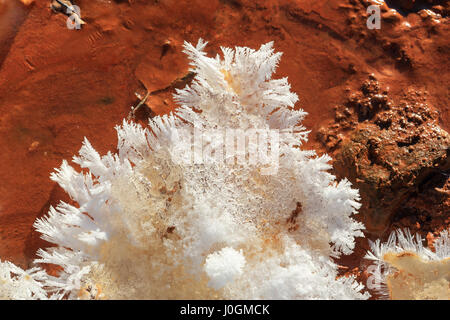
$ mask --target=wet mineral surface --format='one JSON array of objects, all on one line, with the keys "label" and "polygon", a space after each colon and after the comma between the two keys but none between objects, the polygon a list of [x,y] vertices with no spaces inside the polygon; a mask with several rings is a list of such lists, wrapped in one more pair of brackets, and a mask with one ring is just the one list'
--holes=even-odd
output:
[{"label": "wet mineral surface", "polygon": [[[316,135],[329,151],[335,151],[335,169],[338,176],[350,179],[360,191],[363,206],[360,211],[369,233],[381,235],[391,227],[393,219],[398,219],[396,213],[402,210],[405,202],[411,197],[422,196],[440,176],[440,181],[447,177],[450,167],[450,135],[438,125],[439,114],[433,107],[429,106],[419,91],[410,90],[398,103],[393,102],[386,91],[382,91],[378,82],[373,75],[362,85],[360,91],[352,94],[345,104],[336,108],[335,120],[333,124],[321,128]],[[442,191],[444,197],[446,192]]]}]

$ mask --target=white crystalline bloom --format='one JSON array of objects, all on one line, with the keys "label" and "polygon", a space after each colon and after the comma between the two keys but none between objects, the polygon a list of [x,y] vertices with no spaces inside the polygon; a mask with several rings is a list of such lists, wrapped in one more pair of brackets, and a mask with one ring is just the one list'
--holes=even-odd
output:
[{"label": "white crystalline bloom", "polygon": [[47,278],[46,273],[38,268],[33,268],[29,270],[25,271],[19,267],[9,262],[4,262],[0,261],[0,300],[19,300],[42,299],[46,299],[47,295],[43,287],[44,280]]},{"label": "white crystalline bloom", "polygon": [[379,240],[370,243],[371,249],[367,254],[365,258],[373,261],[375,263],[368,268],[369,277],[368,287],[376,291],[384,298],[408,300],[415,299],[419,300],[428,299],[441,299],[450,300],[450,234],[449,230],[443,230],[433,244],[434,250],[424,247],[422,238],[417,233],[414,238],[408,229],[403,230],[398,230],[392,233],[386,243],[383,243]]},{"label": "white crystalline bloom", "polygon": [[242,253],[242,250],[239,252],[232,248],[226,247],[219,251],[211,254],[207,257],[204,268],[206,273],[209,277],[211,281],[207,284],[215,289],[219,289],[225,286],[227,283],[232,281],[235,277],[243,273],[243,268],[245,264],[245,258]]},{"label": "white crystalline bloom", "polygon": [[[308,132],[300,125],[306,113],[293,107],[299,98],[291,90],[287,79],[271,79],[281,56],[273,50],[272,43],[262,45],[258,51],[240,46],[234,49],[222,48],[223,57],[208,58],[203,50],[206,44],[201,39],[195,47],[185,42],[185,51],[191,60],[192,70],[196,75],[191,85],[177,91],[175,98],[181,105],[173,115],[151,118],[148,129],[126,121],[118,128],[118,153],[100,156],[86,139],[74,162],[85,170],[77,173],[65,160],[52,176],[78,205],[73,206],[63,202],[34,224],[45,240],[54,243],[56,247],[38,251],[37,263],[55,264],[63,268],[58,277],[48,276],[45,282],[48,292],[69,298],[150,299],[365,299],[369,296],[353,278],[338,278],[337,266],[331,258],[354,251],[354,237],[362,236],[363,225],[350,217],[359,209],[359,194],[346,179],[339,182],[328,172],[330,156],[317,157],[314,152],[301,150],[301,143],[307,139]],[[227,148],[236,146],[237,151],[234,155]],[[257,149],[261,158],[254,159]]]}]

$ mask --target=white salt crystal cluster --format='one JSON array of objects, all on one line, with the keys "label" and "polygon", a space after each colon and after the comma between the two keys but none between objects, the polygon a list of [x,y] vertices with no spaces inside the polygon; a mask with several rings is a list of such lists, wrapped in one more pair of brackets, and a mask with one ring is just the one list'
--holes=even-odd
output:
[{"label": "white salt crystal cluster", "polygon": [[[362,236],[363,225],[351,218],[360,207],[358,191],[345,179],[338,182],[330,172],[329,155],[317,157],[314,151],[303,150],[301,145],[309,133],[300,125],[306,113],[295,107],[297,95],[291,92],[287,78],[271,79],[282,54],[274,52],[272,43],[262,45],[258,50],[242,47],[222,48],[223,57],[209,58],[203,50],[206,44],[201,39],[195,47],[185,42],[185,53],[189,56],[195,77],[191,85],[176,92],[175,99],[181,106],[172,114],[150,119],[148,128],[126,121],[118,128],[118,152],[100,156],[86,139],[75,161],[83,170],[78,172],[66,162],[51,176],[71,197],[76,206],[62,202],[45,217],[36,221],[35,227],[54,247],[38,251],[37,263],[58,265],[61,270],[58,276],[39,276],[47,293],[59,298],[85,299],[367,299],[369,294],[361,292],[363,286],[352,278],[338,277],[337,266],[332,257],[353,253],[354,239]],[[31,291],[27,298],[43,298],[41,291]]]}]

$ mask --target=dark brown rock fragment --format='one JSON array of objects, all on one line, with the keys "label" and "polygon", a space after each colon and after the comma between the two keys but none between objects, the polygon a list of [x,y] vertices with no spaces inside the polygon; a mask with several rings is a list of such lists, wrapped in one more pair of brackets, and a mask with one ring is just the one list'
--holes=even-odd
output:
[{"label": "dark brown rock fragment", "polygon": [[[328,142],[341,131],[349,130],[348,122],[357,122],[337,152],[335,166],[338,175],[347,177],[359,188],[363,205],[360,211],[369,233],[381,233],[390,227],[392,221],[398,218],[397,214],[403,213],[408,202],[410,207],[412,198],[424,193],[425,186],[438,175],[448,176],[450,168],[450,135],[438,126],[438,114],[421,99],[420,95],[412,91],[398,104],[394,104],[389,98],[386,92],[382,92],[376,80],[372,77],[362,86],[361,91],[350,97],[344,108],[353,108],[354,114],[347,111],[348,117],[337,109],[336,124],[330,126],[330,136],[321,140]],[[442,192],[438,201],[444,201],[450,194]],[[341,128],[338,123],[345,123]]]}]

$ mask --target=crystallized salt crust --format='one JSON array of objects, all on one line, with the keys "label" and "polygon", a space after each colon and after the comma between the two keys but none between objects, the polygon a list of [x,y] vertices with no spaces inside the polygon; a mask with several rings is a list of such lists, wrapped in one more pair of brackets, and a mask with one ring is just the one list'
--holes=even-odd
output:
[{"label": "crystallized salt crust", "polygon": [[[51,176],[76,202],[76,206],[62,202],[34,224],[42,237],[56,246],[38,252],[36,263],[54,264],[62,268],[58,276],[47,275],[41,280],[47,292],[58,298],[87,299],[366,299],[370,295],[361,292],[363,286],[350,277],[338,277],[337,265],[331,258],[352,253],[355,244],[354,239],[363,235],[363,225],[351,218],[359,208],[359,194],[346,179],[338,181],[328,172],[330,157],[326,155],[318,157],[314,151],[302,150],[301,143],[307,140],[308,131],[300,124],[306,113],[295,107],[297,95],[291,92],[287,78],[271,79],[282,54],[274,52],[272,43],[263,44],[258,50],[242,47],[222,48],[222,57],[209,58],[204,51],[206,43],[200,40],[196,46],[186,43],[184,52],[189,56],[195,77],[191,84],[174,95],[180,107],[172,114],[150,119],[148,128],[126,121],[118,128],[118,152],[100,156],[86,139],[79,153],[73,161],[84,169],[79,173],[65,161]],[[231,155],[227,151],[230,146],[230,140],[243,143],[244,148]]]}]

